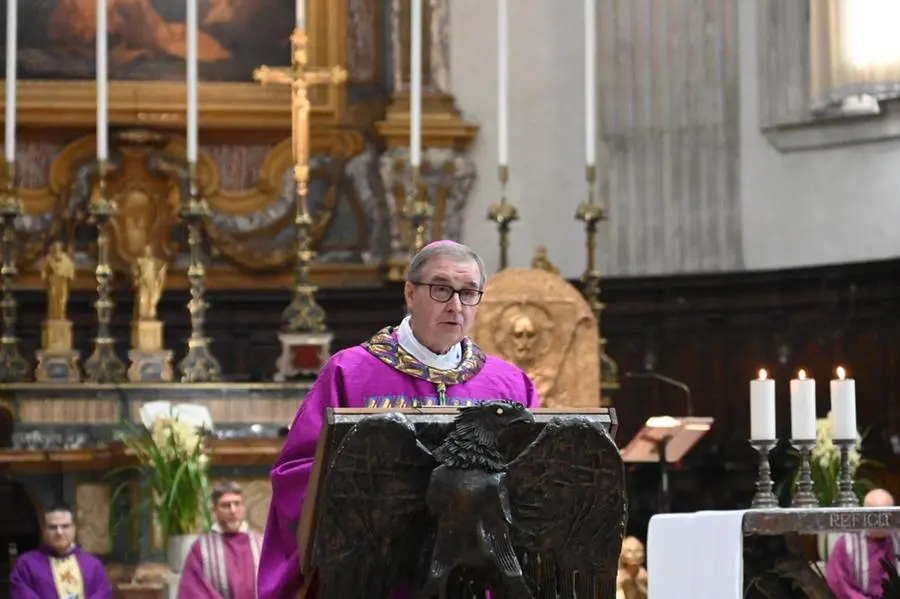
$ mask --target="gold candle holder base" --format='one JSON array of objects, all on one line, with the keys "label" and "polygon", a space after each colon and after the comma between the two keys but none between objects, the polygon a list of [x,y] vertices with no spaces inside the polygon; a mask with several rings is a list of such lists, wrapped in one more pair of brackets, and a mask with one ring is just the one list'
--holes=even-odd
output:
[{"label": "gold candle holder base", "polygon": [[182,383],[195,383],[216,382],[221,380],[221,366],[209,348],[210,341],[205,335],[204,331],[206,311],[210,305],[204,300],[205,288],[205,270],[201,257],[202,232],[201,227],[202,219],[210,214],[205,199],[201,197],[198,182],[197,163],[189,163],[189,200],[182,212],[182,217],[187,226],[189,235],[190,261],[188,272],[191,298],[188,302],[187,307],[190,314],[192,331],[187,343],[187,353],[179,364]]},{"label": "gold candle holder base", "polygon": [[498,170],[499,178],[501,185],[501,201],[490,206],[488,212],[488,219],[496,223],[498,228],[499,238],[499,270],[505,270],[508,266],[509,235],[512,222],[518,221],[519,215],[517,208],[507,202],[506,186],[508,181],[508,165],[501,165]]},{"label": "gold candle holder base", "polygon": [[111,317],[115,304],[111,297],[110,286],[113,275],[109,262],[107,225],[109,220],[117,211],[116,203],[107,198],[106,181],[109,165],[105,160],[98,163],[98,180],[96,194],[92,195],[89,211],[90,217],[97,228],[97,238],[98,254],[96,270],[98,297],[94,305],[97,313],[98,331],[92,355],[84,362],[85,380],[94,383],[116,383],[125,381],[125,365],[115,352],[115,341],[110,332]]},{"label": "gold candle holder base", "polygon": [[412,242],[409,248],[409,261],[426,245],[427,231],[427,226],[433,215],[433,208],[428,199],[427,190],[423,188],[421,180],[421,165],[412,165],[412,182],[402,212],[404,218],[409,225]]},{"label": "gold candle holder base", "polygon": [[13,291],[13,287],[17,274],[16,261],[17,239],[15,229],[15,219],[23,213],[22,203],[18,197],[16,185],[16,171],[14,162],[7,162],[5,166],[6,188],[0,199],[0,220],[2,220],[2,243],[3,259],[0,274],[2,281],[2,299],[0,299],[0,313],[2,311],[3,333],[0,337],[0,383],[13,383],[26,381],[28,377],[29,365],[20,353],[19,340],[16,335],[17,317],[17,303]]}]

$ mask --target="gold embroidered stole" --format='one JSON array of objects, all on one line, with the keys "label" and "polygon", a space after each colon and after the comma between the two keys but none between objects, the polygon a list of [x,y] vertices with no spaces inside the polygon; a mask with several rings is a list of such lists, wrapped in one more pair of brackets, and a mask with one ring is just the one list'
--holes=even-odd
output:
[{"label": "gold embroidered stole", "polygon": [[84,584],[81,570],[75,554],[73,553],[66,557],[60,558],[49,556],[50,564],[53,577],[57,592],[60,599],[85,599]]}]

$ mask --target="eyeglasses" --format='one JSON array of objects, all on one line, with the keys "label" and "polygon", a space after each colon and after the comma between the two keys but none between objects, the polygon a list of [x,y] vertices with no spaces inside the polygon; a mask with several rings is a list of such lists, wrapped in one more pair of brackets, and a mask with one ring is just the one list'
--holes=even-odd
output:
[{"label": "eyeglasses", "polygon": [[429,287],[429,294],[431,299],[437,302],[444,303],[448,302],[453,298],[454,294],[458,295],[462,305],[471,306],[477,306],[481,301],[484,292],[476,289],[461,289],[457,290],[450,286],[443,284],[436,284],[416,282],[411,282],[413,285]]}]

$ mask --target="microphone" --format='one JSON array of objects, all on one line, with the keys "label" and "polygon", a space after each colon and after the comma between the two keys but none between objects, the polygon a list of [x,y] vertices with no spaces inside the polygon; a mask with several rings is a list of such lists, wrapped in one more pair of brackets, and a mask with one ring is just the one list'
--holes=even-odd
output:
[{"label": "microphone", "polygon": [[680,389],[685,393],[686,399],[687,417],[692,417],[693,413],[692,398],[689,386],[685,383],[664,375],[651,371],[644,372],[626,372],[626,378],[645,379],[652,379],[660,381],[672,386]]}]

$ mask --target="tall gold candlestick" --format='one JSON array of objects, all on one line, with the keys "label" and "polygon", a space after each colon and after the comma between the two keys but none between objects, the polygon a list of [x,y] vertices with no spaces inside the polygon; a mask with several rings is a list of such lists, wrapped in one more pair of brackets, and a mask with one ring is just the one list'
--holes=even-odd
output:
[{"label": "tall gold candlestick", "polygon": [[491,205],[488,211],[488,219],[497,223],[499,235],[499,270],[505,270],[508,266],[509,235],[511,223],[519,219],[518,209],[507,201],[508,165],[502,164],[498,168],[499,179],[501,186],[501,198],[500,203]]},{"label": "tall gold candlestick", "polygon": [[599,223],[607,219],[606,209],[596,200],[596,166],[592,164],[586,167],[586,176],[588,191],[588,200],[577,207],[576,220],[583,222],[586,235],[586,268],[582,278],[584,293],[597,322],[600,346],[601,401],[607,406],[611,399],[603,392],[618,389],[618,366],[606,353],[606,340],[602,335],[601,316],[605,306],[600,299],[601,291],[601,276],[597,263],[597,231]]},{"label": "tall gold candlestick", "polygon": [[125,380],[126,367],[115,351],[115,341],[110,332],[111,317],[115,304],[111,297],[110,286],[114,274],[108,260],[109,242],[107,228],[108,221],[118,211],[114,201],[109,200],[107,192],[107,176],[110,168],[107,160],[99,160],[98,165],[98,175],[97,192],[91,199],[89,209],[90,218],[97,228],[97,265],[95,271],[97,282],[98,297],[94,304],[97,314],[98,329],[92,354],[86,361],[84,367],[87,382],[106,383],[121,382]]},{"label": "tall gold candlestick", "polygon": [[187,305],[191,320],[191,334],[187,342],[188,348],[185,356],[180,363],[181,382],[189,383],[215,382],[221,380],[221,367],[209,348],[209,340],[206,336],[204,328],[206,311],[209,305],[204,298],[205,290],[205,269],[201,255],[202,233],[202,220],[209,215],[208,206],[199,189],[197,167],[195,161],[188,164],[189,197],[181,212],[182,218],[188,230],[188,237],[190,252],[188,275],[190,286],[190,298]]},{"label": "tall gold candlestick", "polygon": [[409,260],[423,248],[426,242],[428,225],[433,213],[433,208],[429,200],[427,187],[422,184],[420,164],[413,164],[412,169],[412,180],[411,187],[407,196],[403,211],[403,215],[409,224],[410,234],[413,238],[409,248]]},{"label": "tall gold candlestick", "polygon": [[28,364],[19,351],[19,341],[16,335],[17,315],[17,303],[12,289],[18,272],[15,262],[15,255],[17,248],[17,241],[15,229],[15,220],[22,212],[22,205],[17,192],[15,162],[6,162],[6,187],[0,201],[0,219],[2,219],[2,244],[3,258],[0,273],[2,280],[2,300],[0,300],[0,309],[2,313],[3,331],[0,337],[0,383],[12,383],[27,380]]}]

